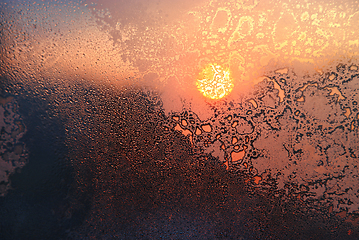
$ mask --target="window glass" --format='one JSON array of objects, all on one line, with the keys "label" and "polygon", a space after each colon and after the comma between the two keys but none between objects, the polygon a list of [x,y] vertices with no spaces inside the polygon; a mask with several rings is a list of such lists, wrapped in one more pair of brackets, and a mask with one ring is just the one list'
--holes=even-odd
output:
[{"label": "window glass", "polygon": [[355,1],[325,1],[303,0],[298,1],[222,0],[148,0],[16,1],[0,0],[1,33],[0,96],[0,234],[6,239],[302,239],[359,239],[359,137],[359,95],[359,4]]}]

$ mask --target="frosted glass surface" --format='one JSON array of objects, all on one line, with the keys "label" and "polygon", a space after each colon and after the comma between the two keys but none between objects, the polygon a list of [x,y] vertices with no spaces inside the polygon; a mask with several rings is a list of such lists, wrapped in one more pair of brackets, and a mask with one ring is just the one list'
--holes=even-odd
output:
[{"label": "frosted glass surface", "polygon": [[184,0],[12,1],[0,0],[0,236],[9,239],[359,239],[359,142],[358,138],[359,118],[358,106],[359,76],[359,5],[357,1],[260,1]]}]

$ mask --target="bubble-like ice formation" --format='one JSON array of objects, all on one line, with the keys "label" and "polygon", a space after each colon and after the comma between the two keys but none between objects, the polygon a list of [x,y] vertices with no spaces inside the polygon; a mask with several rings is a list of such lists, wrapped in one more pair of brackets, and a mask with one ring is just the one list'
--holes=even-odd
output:
[{"label": "bubble-like ice formation", "polygon": [[[189,131],[196,134],[191,134],[191,142],[204,153],[211,154],[229,167],[251,172],[256,184],[262,183],[266,185],[265,179],[269,175],[274,178],[279,189],[297,188],[298,193],[302,191],[303,199],[311,200],[315,199],[325,204],[332,205],[335,211],[345,210],[349,212],[357,212],[359,208],[359,189],[357,185],[359,144],[358,139],[358,121],[359,117],[357,105],[359,82],[359,75],[356,65],[352,63],[345,64],[341,63],[323,72],[302,78],[298,78],[295,72],[286,70],[277,70],[263,78],[250,93],[246,93],[241,102],[231,101],[225,101],[213,105],[213,116],[205,121],[199,120],[195,112],[188,111],[180,117],[171,119],[177,121],[185,121],[193,124],[183,126],[182,132]],[[283,92],[276,90],[275,82]],[[208,132],[202,127],[211,126]],[[300,190],[299,186],[304,187],[305,191]]]},{"label": "bubble-like ice formation", "polygon": [[1,133],[0,146],[0,196],[4,196],[11,187],[11,183],[9,179],[10,175],[24,167],[27,162],[27,151],[24,142],[21,141],[22,136],[26,133],[26,129],[22,122],[21,118],[17,111],[17,104],[13,97],[1,98],[0,96],[0,129]]}]

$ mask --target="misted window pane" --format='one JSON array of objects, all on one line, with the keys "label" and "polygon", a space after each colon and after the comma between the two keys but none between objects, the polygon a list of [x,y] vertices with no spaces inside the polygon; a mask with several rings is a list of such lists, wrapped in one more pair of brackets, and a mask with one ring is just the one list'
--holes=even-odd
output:
[{"label": "misted window pane", "polygon": [[359,137],[359,95],[359,6],[357,1],[313,1],[175,0],[19,1],[0,0],[0,57],[0,239],[359,239]]}]

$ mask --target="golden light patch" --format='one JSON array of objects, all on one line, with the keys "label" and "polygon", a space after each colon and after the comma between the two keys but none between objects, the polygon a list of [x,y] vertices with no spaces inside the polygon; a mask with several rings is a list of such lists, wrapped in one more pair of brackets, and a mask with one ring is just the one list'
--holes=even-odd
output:
[{"label": "golden light patch", "polygon": [[229,69],[226,69],[216,64],[209,64],[201,71],[196,82],[196,85],[199,91],[206,97],[213,99],[220,99],[228,95],[232,91],[234,86],[233,81],[230,77],[230,73]]}]

